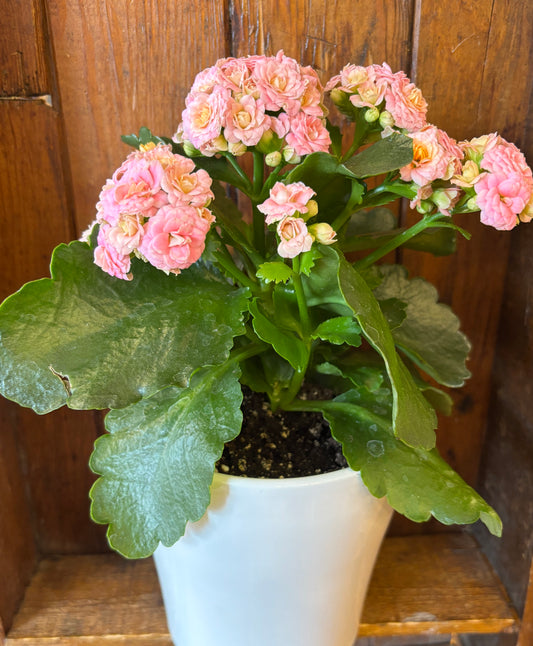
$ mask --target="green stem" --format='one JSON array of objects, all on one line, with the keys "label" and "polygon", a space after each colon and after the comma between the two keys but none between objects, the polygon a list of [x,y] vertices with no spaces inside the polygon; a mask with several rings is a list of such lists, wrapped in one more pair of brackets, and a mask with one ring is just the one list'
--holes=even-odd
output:
[{"label": "green stem", "polygon": [[300,274],[300,259],[297,255],[293,260],[293,270],[292,281],[294,286],[296,298],[304,335],[307,339],[311,329],[310,319]]},{"label": "green stem", "polygon": [[234,362],[240,362],[246,359],[251,357],[262,353],[269,349],[269,345],[260,341],[259,341],[234,349],[230,352],[230,356],[229,361]]},{"label": "green stem", "polygon": [[216,260],[225,271],[239,283],[244,286],[249,287],[252,293],[257,293],[259,289],[259,285],[240,270],[236,265],[231,255],[224,244],[221,244],[218,250],[214,253]]},{"label": "green stem", "polygon": [[346,205],[340,214],[335,219],[332,224],[332,228],[337,232],[343,227],[350,218],[354,211],[354,208],[360,199],[360,192],[361,184],[356,181],[352,182],[351,194]]},{"label": "green stem", "polygon": [[253,193],[252,197],[253,217],[253,235],[254,245],[259,254],[264,257],[266,245],[265,240],[265,228],[264,215],[256,208],[262,191],[264,179],[264,155],[255,149],[253,152]]},{"label": "green stem", "polygon": [[363,142],[367,134],[370,125],[364,118],[365,110],[359,110],[358,113],[355,124],[355,129],[354,138],[350,147],[346,154],[342,156],[341,163],[346,161],[355,154]]},{"label": "green stem", "polygon": [[361,260],[353,264],[359,270],[365,269],[380,259],[412,238],[431,226],[437,219],[444,217],[439,213],[431,215],[426,215],[419,221],[409,228],[403,231],[388,242],[365,257]]},{"label": "green stem", "polygon": [[243,181],[248,190],[240,187],[242,191],[248,194],[253,191],[253,186],[248,177],[238,163],[235,157],[229,153],[223,155],[230,163],[236,172]]}]

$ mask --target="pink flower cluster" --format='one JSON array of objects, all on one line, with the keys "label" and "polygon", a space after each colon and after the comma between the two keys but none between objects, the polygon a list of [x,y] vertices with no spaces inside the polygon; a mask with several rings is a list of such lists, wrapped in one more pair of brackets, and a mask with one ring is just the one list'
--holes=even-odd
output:
[{"label": "pink flower cluster", "polygon": [[186,99],[186,108],[182,114],[182,120],[174,139],[180,143],[189,142],[204,155],[209,156],[226,151],[238,156],[262,141],[274,140],[274,134],[278,139],[277,150],[285,145],[298,156],[318,151],[328,151],[331,141],[325,125],[326,110],[323,104],[324,90],[315,71],[309,67],[303,67],[280,51],[276,56],[255,56],[219,59],[214,66],[204,70],[198,74]]},{"label": "pink flower cluster", "polygon": [[215,217],[207,207],[214,196],[210,189],[211,179],[205,170],[195,170],[194,162],[186,157],[172,153],[170,146],[149,144],[142,149],[131,153],[103,187],[97,207],[97,220],[99,224],[98,243],[94,253],[95,263],[110,275],[123,279],[131,280],[130,267],[133,254],[167,273],[178,273],[198,260],[204,249],[206,235]]},{"label": "pink flower cluster", "polygon": [[[514,144],[508,142],[496,134],[485,136],[481,151],[482,156],[479,162],[480,173],[479,178],[474,184],[477,205],[480,209],[482,222],[501,230],[509,230],[515,227],[521,219],[527,221],[531,219],[528,208],[531,204],[533,193],[533,176],[524,156]],[[471,149],[471,142],[466,142],[465,147]]]},{"label": "pink flower cluster", "polygon": [[[348,96],[349,100],[355,107],[382,108],[389,114],[393,122],[388,124],[409,131],[421,129],[426,123],[427,104],[421,92],[402,71],[394,73],[387,64],[380,65],[360,66],[348,64],[326,84],[326,91],[338,90]],[[335,101],[335,93],[331,96]]]},{"label": "pink flower cluster", "polygon": [[[277,182],[270,191],[269,198],[257,207],[259,211],[266,215],[265,221],[267,225],[278,223],[276,228],[279,239],[278,254],[284,258],[293,258],[302,253],[310,250],[315,239],[324,244],[331,244],[336,241],[335,233],[328,223],[320,223],[307,227],[306,220],[312,218],[317,212],[317,204],[311,199],[316,193],[302,182],[291,183],[286,185],[281,182]],[[305,219],[298,216],[304,215]]]}]

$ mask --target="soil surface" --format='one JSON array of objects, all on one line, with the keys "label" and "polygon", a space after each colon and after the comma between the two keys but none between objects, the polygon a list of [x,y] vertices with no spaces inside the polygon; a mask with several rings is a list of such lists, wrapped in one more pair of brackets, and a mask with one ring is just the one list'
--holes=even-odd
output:
[{"label": "soil surface", "polygon": [[[217,465],[217,470],[222,473],[240,476],[262,478],[282,478],[308,476],[338,470],[347,466],[340,444],[332,438],[329,426],[320,413],[301,412],[273,411],[263,395],[243,388],[243,424],[241,434],[234,440],[226,444],[223,454]],[[317,392],[310,389],[307,394],[308,399],[317,398]]]}]

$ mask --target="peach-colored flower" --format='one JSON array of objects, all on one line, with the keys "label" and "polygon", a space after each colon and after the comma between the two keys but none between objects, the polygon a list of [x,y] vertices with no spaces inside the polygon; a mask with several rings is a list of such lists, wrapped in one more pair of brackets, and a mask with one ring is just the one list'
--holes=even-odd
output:
[{"label": "peach-colored flower", "polygon": [[[455,162],[457,158],[442,145],[441,132],[434,126],[428,125],[420,130],[408,134],[413,140],[413,161],[400,169],[401,178],[405,181],[412,181],[421,187],[438,179],[450,179],[456,167]],[[457,152],[462,153],[458,147]]]},{"label": "peach-colored flower", "polygon": [[176,155],[173,163],[166,168],[162,180],[161,185],[168,195],[168,200],[171,205],[175,206],[180,203],[201,207],[210,202],[215,197],[210,189],[212,181],[208,173],[202,169],[192,172],[195,167],[193,161],[187,158]]},{"label": "peach-colored flower", "polygon": [[331,141],[329,133],[322,120],[314,116],[301,112],[291,119],[290,130],[286,137],[287,145],[293,148],[297,155],[304,155],[319,151],[328,152]]},{"label": "peach-colored flower", "polygon": [[284,218],[278,223],[277,230],[280,240],[277,251],[280,256],[284,258],[293,258],[302,253],[310,250],[313,242],[313,238],[309,232],[303,219],[288,216]]},{"label": "peach-colored flower", "polygon": [[119,254],[128,255],[135,251],[139,246],[142,240],[144,233],[142,218],[139,214],[135,215],[128,214],[123,215],[116,226],[105,228],[105,235],[106,241],[116,249]]},{"label": "peach-colored flower", "polygon": [[385,108],[393,117],[397,127],[413,131],[423,128],[426,122],[427,104],[420,90],[404,75],[396,74],[385,92]]},{"label": "peach-colored flower", "polygon": [[293,59],[286,56],[280,50],[275,57],[263,57],[256,60],[252,75],[267,110],[277,111],[281,109],[291,116],[295,115],[300,109],[300,101],[306,89],[306,83],[301,71],[300,65]]},{"label": "peach-colored flower", "polygon": [[463,165],[460,173],[455,174],[451,179],[452,184],[465,188],[473,187],[475,183],[479,181],[483,175],[480,171],[478,164],[472,160],[468,159]]},{"label": "peach-colored flower", "polygon": [[184,135],[196,148],[200,149],[205,144],[219,136],[223,125],[228,106],[229,96],[229,91],[217,85],[210,94],[202,93],[195,94],[190,101],[182,114]]},{"label": "peach-colored flower", "polygon": [[139,251],[150,264],[168,273],[178,273],[191,265],[199,259],[205,247],[205,238],[210,226],[207,220],[199,216],[196,208],[184,206],[175,207],[169,206],[163,208],[145,224],[145,233]]},{"label": "peach-colored flower", "polygon": [[267,225],[271,224],[280,220],[287,216],[291,216],[297,213],[307,213],[308,209],[307,204],[316,193],[302,182],[293,183],[286,185],[281,182],[277,182],[270,190],[268,199],[257,207],[259,211],[267,216],[265,219]]},{"label": "peach-colored flower", "polygon": [[254,99],[251,95],[245,95],[238,101],[232,101],[229,108],[226,118],[224,131],[224,135],[227,141],[234,144],[240,142],[247,146],[253,146],[257,144],[263,135],[270,127],[270,117],[265,114],[265,106],[263,101]]}]

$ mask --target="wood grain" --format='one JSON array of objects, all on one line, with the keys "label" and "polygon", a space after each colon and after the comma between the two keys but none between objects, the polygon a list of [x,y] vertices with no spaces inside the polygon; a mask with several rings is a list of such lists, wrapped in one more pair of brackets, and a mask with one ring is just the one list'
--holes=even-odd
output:
[{"label": "wood grain", "polygon": [[94,207],[103,184],[131,150],[120,141],[120,135],[138,131],[141,126],[148,126],[156,133],[171,136],[179,123],[186,93],[197,72],[227,53],[226,31],[227,10],[226,1],[210,0],[200,3],[190,0],[145,0],[137,2],[126,0],[108,0],[96,3],[79,0],[49,0],[48,4],[60,91],[72,171],[77,227],[82,231],[94,218]]},{"label": "wood grain", "polygon": [[50,94],[50,78],[48,62],[49,51],[47,41],[45,37],[45,12],[42,0],[20,0],[16,2],[1,2],[2,24],[6,26],[0,29],[0,97],[28,97],[34,95]]},{"label": "wood grain", "polygon": [[[486,633],[514,629],[516,617],[475,543],[466,534],[427,537],[393,538],[385,540],[370,587],[360,629],[360,636],[435,634],[457,632]],[[162,644],[170,646],[161,599],[152,560],[129,562],[114,555],[48,558],[42,562],[28,590],[22,607],[8,636],[7,646],[52,644],[71,645],[99,643],[112,644]]]}]

